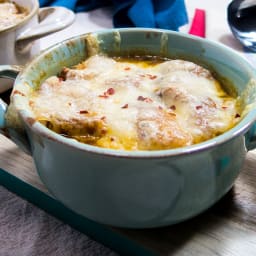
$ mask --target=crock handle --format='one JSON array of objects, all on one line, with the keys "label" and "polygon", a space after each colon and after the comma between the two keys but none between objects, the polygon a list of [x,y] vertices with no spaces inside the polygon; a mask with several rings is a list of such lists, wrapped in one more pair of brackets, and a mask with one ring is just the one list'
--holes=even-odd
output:
[{"label": "crock handle", "polygon": [[[0,65],[0,78],[6,78],[14,80],[18,74],[20,72],[21,68],[20,66],[10,65]],[[0,132],[3,133],[4,133],[5,125],[5,114],[7,110],[7,105],[0,97]],[[10,88],[5,88],[5,86],[0,84],[0,88],[1,90],[3,86],[4,88],[4,89],[0,91],[3,92]]]},{"label": "crock handle", "polygon": [[7,105],[0,97],[0,133],[4,134],[3,129],[4,131],[5,125],[5,114],[7,109]]},{"label": "crock handle", "polygon": [[74,12],[64,7],[59,6],[57,7],[48,7],[40,8],[39,11],[39,24],[22,32],[16,39],[16,48],[20,51],[21,51],[25,50],[28,45],[35,40],[41,38],[45,36],[61,30],[69,26],[73,23],[75,19],[75,15]]},{"label": "crock handle", "polygon": [[[7,102],[6,104],[0,97],[0,133],[9,138],[15,143],[25,152],[29,154],[31,154],[31,150],[29,142],[26,134],[23,130],[17,129],[14,127],[7,127],[6,122],[6,114],[8,106]],[[21,71],[22,67],[13,65],[0,65],[0,78],[4,78],[15,79],[19,72]],[[1,83],[0,86],[1,88]]]},{"label": "crock handle", "polygon": [[246,147],[249,151],[250,150],[256,149],[256,123],[255,123],[246,134],[245,136],[246,138]]}]

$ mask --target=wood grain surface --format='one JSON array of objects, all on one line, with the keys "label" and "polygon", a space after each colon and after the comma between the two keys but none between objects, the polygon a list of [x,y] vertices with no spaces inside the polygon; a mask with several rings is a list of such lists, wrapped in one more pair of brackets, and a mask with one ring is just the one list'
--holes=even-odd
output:
[{"label": "wood grain surface", "polygon": [[[176,255],[180,256],[187,255],[194,255],[198,256],[203,255],[245,256],[256,255],[256,150],[248,153],[244,166],[239,176],[230,192],[211,208],[202,214],[192,219],[179,224],[162,228],[146,229],[137,230],[110,228],[114,231],[123,235],[156,253],[158,255]],[[23,152],[11,141],[2,135],[0,135],[0,168],[28,183],[45,193],[49,193],[41,182],[37,174],[31,157]]]}]

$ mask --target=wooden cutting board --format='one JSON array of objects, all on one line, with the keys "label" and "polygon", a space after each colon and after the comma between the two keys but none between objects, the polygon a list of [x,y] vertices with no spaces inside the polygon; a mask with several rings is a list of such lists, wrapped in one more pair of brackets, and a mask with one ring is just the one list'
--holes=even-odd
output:
[{"label": "wooden cutting board", "polygon": [[70,211],[53,198],[41,182],[36,172],[34,164],[31,157],[23,152],[12,142],[0,134],[0,168],[2,169],[1,184],[23,197],[69,224],[123,255],[194,255],[198,256],[203,255],[219,255],[223,256],[230,255],[244,256],[256,255],[256,150],[249,152],[242,170],[231,191],[223,198],[206,212],[192,219],[182,223],[162,228],[146,229],[139,230],[115,228],[102,225],[89,220]]}]

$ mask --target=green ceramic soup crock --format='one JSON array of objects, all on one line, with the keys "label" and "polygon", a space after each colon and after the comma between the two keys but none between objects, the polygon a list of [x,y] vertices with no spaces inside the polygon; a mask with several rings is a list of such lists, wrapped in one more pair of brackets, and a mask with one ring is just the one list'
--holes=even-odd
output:
[{"label": "green ceramic soup crock", "polygon": [[[106,30],[78,36],[59,43],[41,53],[26,65],[18,75],[13,66],[1,66],[0,76],[11,77],[16,77],[9,104],[0,103],[0,124],[2,132],[9,137],[33,157],[38,173],[42,181],[55,198],[74,211],[88,218],[98,222],[114,226],[132,228],[147,228],[165,226],[180,222],[190,218],[209,208],[230,190],[242,167],[248,150],[256,148],[256,71],[244,58],[231,49],[215,42],[182,33],[156,29],[129,28]],[[96,50],[111,56],[138,54],[153,55],[171,58],[177,58],[194,61],[214,71],[217,76],[224,81],[228,90],[236,91],[237,95],[242,98],[243,106],[245,113],[241,121],[234,127],[225,133],[207,141],[190,146],[175,149],[152,151],[126,151],[101,148],[81,143],[75,140],[67,138],[55,133],[36,121],[29,106],[29,93],[51,75],[55,75],[65,66],[71,66],[84,60]]]}]

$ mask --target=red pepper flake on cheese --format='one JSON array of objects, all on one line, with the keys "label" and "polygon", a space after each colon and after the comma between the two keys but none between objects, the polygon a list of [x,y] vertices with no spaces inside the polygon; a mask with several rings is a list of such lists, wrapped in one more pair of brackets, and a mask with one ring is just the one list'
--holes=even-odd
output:
[{"label": "red pepper flake on cheese", "polygon": [[141,96],[138,96],[137,100],[139,101],[143,101],[149,103],[153,102],[154,101],[150,98]]},{"label": "red pepper flake on cheese", "polygon": [[203,106],[201,105],[197,105],[196,108],[196,110],[199,110],[203,108]]},{"label": "red pepper flake on cheese", "polygon": [[169,108],[174,111],[176,110],[176,106],[175,105],[171,105]]},{"label": "red pepper flake on cheese", "polygon": [[148,74],[146,75],[150,78],[149,79],[153,80],[157,78],[157,76],[156,75]]},{"label": "red pepper flake on cheese", "polygon": [[114,88],[108,88],[106,93],[109,95],[111,95],[115,94],[115,92]]},{"label": "red pepper flake on cheese", "polygon": [[114,88],[108,88],[105,92],[104,91],[102,95],[99,95],[99,97],[104,98],[108,98],[110,96],[115,94],[115,92]]},{"label": "red pepper flake on cheese", "polygon": [[121,108],[125,109],[128,108],[128,104],[126,102],[126,104],[121,107]]},{"label": "red pepper flake on cheese", "polygon": [[87,110],[80,110],[79,113],[82,114],[88,114],[90,112]]}]

